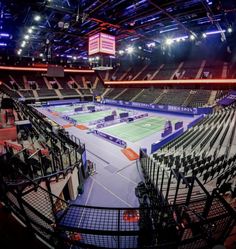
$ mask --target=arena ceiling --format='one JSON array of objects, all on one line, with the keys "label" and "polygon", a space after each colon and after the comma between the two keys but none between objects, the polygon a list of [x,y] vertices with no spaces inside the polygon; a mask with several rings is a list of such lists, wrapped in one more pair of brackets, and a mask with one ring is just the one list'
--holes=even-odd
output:
[{"label": "arena ceiling", "polygon": [[65,55],[83,57],[87,57],[88,39],[89,36],[100,31],[111,34],[116,36],[117,46],[117,51],[130,44],[135,44],[143,47],[149,49],[152,43],[156,46],[164,44],[168,38],[175,39],[179,37],[191,37],[193,40],[202,39],[203,34],[214,32],[219,32],[220,42],[227,42],[228,34],[236,32],[235,18],[236,14],[236,0],[178,0],[174,1],[160,0],[49,0],[0,0],[0,8],[1,12],[0,19],[0,52],[10,55],[31,56],[38,57],[50,52],[54,56],[58,56]]}]

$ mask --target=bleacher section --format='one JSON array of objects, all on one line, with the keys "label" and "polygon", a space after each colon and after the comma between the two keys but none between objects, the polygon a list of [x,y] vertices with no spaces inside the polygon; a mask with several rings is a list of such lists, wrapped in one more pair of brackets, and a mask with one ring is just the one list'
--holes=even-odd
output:
[{"label": "bleacher section", "polygon": [[192,93],[189,98],[186,104],[184,105],[194,107],[199,107],[207,104],[211,94],[211,91],[207,90],[198,90],[196,91],[192,91]]},{"label": "bleacher section", "polygon": [[165,64],[158,73],[153,79],[154,80],[161,80],[159,79],[166,80],[170,80],[171,78],[171,77],[177,69],[179,64]]},{"label": "bleacher section", "polygon": [[57,97],[57,96],[54,90],[53,89],[49,89],[43,88],[45,89],[41,89],[37,90],[38,95],[40,98],[49,97]]},{"label": "bleacher section", "polygon": [[83,88],[85,89],[80,88],[79,90],[83,95],[87,96],[91,96],[92,94],[90,90],[91,89],[87,89]]},{"label": "bleacher section", "polygon": [[[235,119],[236,109],[233,107],[219,111],[205,117],[200,123],[186,131],[183,135],[166,145],[160,150],[152,155],[151,157],[157,165],[161,165],[165,169],[174,169],[186,176],[196,175],[200,181],[204,183],[207,190],[211,192],[216,187],[217,178],[226,172],[231,171],[236,168],[236,156],[234,151],[235,147],[233,143],[235,136]],[[232,178],[233,178],[236,172],[232,173]]]},{"label": "bleacher section", "polygon": [[[26,136],[21,143],[13,142],[14,146],[9,143],[2,143],[7,153],[1,157],[0,178],[0,189],[3,200],[19,219],[20,218],[30,227],[32,232],[38,234],[53,247],[57,248],[60,242],[70,248],[77,246],[85,248],[89,247],[112,248],[146,248],[169,248],[209,248],[230,232],[235,223],[235,212],[220,194],[224,185],[232,182],[232,178],[236,176],[236,157],[235,153],[236,145],[236,111],[235,106],[220,110],[203,118],[198,124],[187,130],[184,134],[149,156],[142,152],[137,167],[143,170],[143,178],[145,182],[141,182],[135,190],[135,194],[140,201],[140,207],[116,208],[85,206],[75,204],[64,199],[63,191],[56,195],[51,191],[56,184],[66,183],[72,173],[76,172],[76,195],[81,193],[85,174],[82,159],[85,148],[77,138],[49,120],[42,114],[32,107],[20,102],[15,102],[15,108],[22,120],[29,119],[32,126],[20,139]],[[188,99],[191,90],[160,89],[136,89],[137,100],[146,92],[151,93],[142,99],[158,103],[159,100],[171,101],[167,103],[183,104],[184,99]],[[132,89],[124,88],[111,89],[114,97],[121,93],[126,100],[134,96]],[[148,243],[140,247],[140,241],[144,240],[143,233],[148,234]],[[3,89],[13,92],[2,83]],[[180,96],[181,100],[170,100]],[[15,150],[17,144],[20,150]],[[118,245],[116,238],[122,246]]]},{"label": "bleacher section", "polygon": [[185,89],[180,90],[176,90],[171,89],[167,90],[166,90],[164,94],[162,94],[162,96],[157,103],[158,104],[166,105],[170,104],[171,105],[182,106],[186,100],[189,95],[189,90],[183,90]]},{"label": "bleacher section", "polygon": [[184,62],[183,66],[180,72],[181,78],[186,79],[195,79],[200,68],[201,62],[202,61],[193,61],[195,62],[189,61],[185,61],[187,62]]},{"label": "bleacher section", "polygon": [[154,103],[155,100],[161,95],[163,90],[161,89],[153,88],[149,88],[147,89],[143,89],[142,93],[137,96],[134,100],[135,102],[148,103]]},{"label": "bleacher section", "polygon": [[125,88],[110,88],[110,89],[104,97],[104,98],[113,99],[119,94],[123,91],[124,91]]},{"label": "bleacher section", "polygon": [[61,92],[63,96],[78,96],[78,94],[75,89],[65,88],[64,87],[63,91],[59,91]]},{"label": "bleacher section", "polygon": [[115,99],[119,100],[130,101],[143,90],[139,88],[129,88],[120,95]]},{"label": "bleacher section", "polygon": [[207,73],[207,76],[209,72],[209,78],[214,78],[218,79],[222,77],[223,66],[223,62],[221,61],[212,61],[214,62],[207,61],[203,70],[203,72]]}]

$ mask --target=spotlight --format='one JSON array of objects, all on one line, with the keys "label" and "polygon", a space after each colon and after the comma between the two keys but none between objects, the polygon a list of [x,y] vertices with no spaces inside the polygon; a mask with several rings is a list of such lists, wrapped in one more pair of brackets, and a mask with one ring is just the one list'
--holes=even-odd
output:
[{"label": "spotlight", "polygon": [[28,30],[28,34],[29,32],[31,34],[33,31],[32,27],[31,29],[30,27]]},{"label": "spotlight", "polygon": [[148,48],[155,47],[155,42],[150,42],[152,43],[148,43],[147,46]]},{"label": "spotlight", "polygon": [[128,54],[132,54],[134,52],[134,48],[133,47],[129,47],[126,49]]},{"label": "spotlight", "polygon": [[43,57],[43,53],[39,53],[41,54],[38,56]]},{"label": "spotlight", "polygon": [[233,30],[230,26],[227,31],[229,32],[227,33],[232,33],[233,31]]},{"label": "spotlight", "polygon": [[117,52],[121,55],[125,54],[124,53],[124,51],[122,50],[120,50]]},{"label": "spotlight", "polygon": [[207,36],[204,32],[202,36],[204,37],[202,38],[204,38],[208,37]]},{"label": "spotlight", "polygon": [[35,21],[40,21],[41,19],[42,18],[38,15],[37,14],[34,18]]},{"label": "spotlight", "polygon": [[190,35],[190,40],[195,40],[195,36],[194,35]]},{"label": "spotlight", "polygon": [[98,55],[96,58],[96,60],[99,60],[100,59]]},{"label": "spotlight", "polygon": [[29,40],[29,35],[25,35],[24,38],[27,40]]},{"label": "spotlight", "polygon": [[27,42],[23,41],[22,40],[21,47],[25,47],[26,43]]},{"label": "spotlight", "polygon": [[166,40],[166,44],[169,45],[171,45],[173,42],[173,40],[169,38]]}]

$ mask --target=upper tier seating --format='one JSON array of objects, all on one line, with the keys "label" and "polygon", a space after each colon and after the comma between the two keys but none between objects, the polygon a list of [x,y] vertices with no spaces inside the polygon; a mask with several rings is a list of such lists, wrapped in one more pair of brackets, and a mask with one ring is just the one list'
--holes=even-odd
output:
[{"label": "upper tier seating", "polygon": [[179,64],[165,64],[164,67],[162,67],[158,73],[153,79],[154,80],[170,80],[172,75],[174,74],[177,69]]},{"label": "upper tier seating", "polygon": [[201,65],[201,61],[195,61],[197,62],[189,61],[185,61],[180,71],[181,78],[184,79],[195,79],[197,76],[197,74],[199,70]]}]

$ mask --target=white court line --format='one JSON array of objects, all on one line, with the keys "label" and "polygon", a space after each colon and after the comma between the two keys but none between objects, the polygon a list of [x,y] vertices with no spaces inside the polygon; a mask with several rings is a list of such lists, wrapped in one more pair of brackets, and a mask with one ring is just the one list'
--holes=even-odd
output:
[{"label": "white court line", "polygon": [[120,173],[118,173],[116,174],[122,177],[128,181],[136,185],[139,183],[137,183],[125,176]]},{"label": "white court line", "polygon": [[110,193],[118,199],[130,207],[132,207],[132,205],[131,205],[127,202],[122,199],[114,193],[111,191],[106,187],[102,184],[100,183],[92,177],[95,182],[101,186]]},{"label": "white court line", "polygon": [[[90,189],[85,203],[84,206],[86,206],[90,197],[94,183],[94,178],[92,184],[90,187]],[[85,207],[82,212],[78,227],[79,227],[82,221],[83,216],[84,212]]]}]

